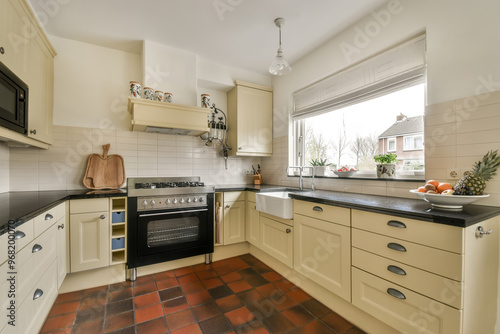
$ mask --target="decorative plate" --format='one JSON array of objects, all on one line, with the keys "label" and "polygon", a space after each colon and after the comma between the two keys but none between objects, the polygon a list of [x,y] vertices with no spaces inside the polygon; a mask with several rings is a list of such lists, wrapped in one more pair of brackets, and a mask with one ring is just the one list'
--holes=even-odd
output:
[{"label": "decorative plate", "polygon": [[418,192],[418,190],[414,189],[409,192],[416,194],[420,198],[430,203],[433,207],[444,208],[457,209],[461,209],[465,205],[470,204],[480,199],[489,197],[489,194],[473,196],[461,195],[446,195],[427,193]]},{"label": "decorative plate", "polygon": [[332,170],[332,172],[336,175],[340,177],[350,177],[356,173],[358,171],[340,171]]}]

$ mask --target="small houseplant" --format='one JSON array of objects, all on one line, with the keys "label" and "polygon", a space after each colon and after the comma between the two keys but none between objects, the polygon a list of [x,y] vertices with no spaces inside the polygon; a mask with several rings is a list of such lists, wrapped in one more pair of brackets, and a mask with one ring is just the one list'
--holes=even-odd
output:
[{"label": "small houseplant", "polygon": [[376,166],[377,174],[377,178],[394,178],[396,175],[396,169],[397,155],[393,153],[388,153],[386,154],[379,154],[374,156],[374,159],[377,164]]},{"label": "small houseplant", "polygon": [[323,159],[319,158],[317,159],[313,159],[310,161],[311,165],[315,168],[315,174],[318,176],[329,176],[330,168],[331,164],[327,162],[327,159]]}]

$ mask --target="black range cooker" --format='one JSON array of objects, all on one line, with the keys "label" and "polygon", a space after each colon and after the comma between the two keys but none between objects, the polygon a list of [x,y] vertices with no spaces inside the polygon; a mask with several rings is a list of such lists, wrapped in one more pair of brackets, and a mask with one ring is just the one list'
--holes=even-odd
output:
[{"label": "black range cooker", "polygon": [[198,255],[205,254],[205,262],[209,264],[214,248],[214,187],[205,185],[198,177],[155,177],[151,178],[127,178],[128,206],[128,246],[127,261],[128,267],[132,270],[130,274],[131,280],[135,280],[137,276],[137,267]]}]

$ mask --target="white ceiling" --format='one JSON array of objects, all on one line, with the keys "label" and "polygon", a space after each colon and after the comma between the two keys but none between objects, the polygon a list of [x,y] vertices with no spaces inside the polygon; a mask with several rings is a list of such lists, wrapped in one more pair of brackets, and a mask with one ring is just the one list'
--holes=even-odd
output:
[{"label": "white ceiling", "polygon": [[[137,53],[141,52],[141,40],[148,40],[195,53],[207,61],[266,74],[267,69],[276,54],[278,43],[278,29],[273,22],[276,17],[285,17],[285,24],[282,29],[282,42],[285,55],[293,67],[294,62],[385,2],[386,0],[178,0],[149,0],[145,1],[121,0],[63,0],[51,1],[29,0],[48,33],[57,36]],[[40,6],[51,2],[52,6]]]}]

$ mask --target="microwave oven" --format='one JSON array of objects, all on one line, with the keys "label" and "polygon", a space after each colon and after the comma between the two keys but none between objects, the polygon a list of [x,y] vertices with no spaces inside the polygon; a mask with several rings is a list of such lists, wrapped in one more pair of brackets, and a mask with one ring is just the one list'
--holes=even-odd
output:
[{"label": "microwave oven", "polygon": [[28,85],[26,84],[6,66],[0,60],[0,126],[4,127],[23,134],[27,134],[28,130],[28,98],[29,92]]}]

